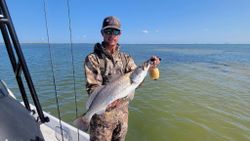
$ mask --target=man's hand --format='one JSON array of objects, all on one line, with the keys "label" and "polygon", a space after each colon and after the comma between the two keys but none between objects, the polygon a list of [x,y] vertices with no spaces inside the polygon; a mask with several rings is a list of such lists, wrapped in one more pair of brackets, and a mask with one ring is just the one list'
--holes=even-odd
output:
[{"label": "man's hand", "polygon": [[151,66],[149,67],[153,68],[157,67],[160,63],[161,60],[162,59],[156,56],[152,56],[150,59],[151,63]]}]

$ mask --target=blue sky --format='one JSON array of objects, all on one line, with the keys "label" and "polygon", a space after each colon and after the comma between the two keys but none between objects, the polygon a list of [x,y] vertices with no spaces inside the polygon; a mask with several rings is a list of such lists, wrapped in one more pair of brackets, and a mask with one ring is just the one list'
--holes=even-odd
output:
[{"label": "blue sky", "polygon": [[[119,43],[165,43],[169,44],[176,43],[250,43],[250,0],[119,0],[69,0],[70,4],[72,28],[73,43],[93,43],[102,41],[102,37],[100,31],[103,18],[107,16],[114,15],[120,19],[122,26],[122,35]],[[7,0],[7,2],[20,42],[47,42],[43,6],[43,0]],[[65,43],[69,42],[69,28],[67,12],[67,0],[45,0],[48,17],[48,21],[50,40],[55,43]]]}]

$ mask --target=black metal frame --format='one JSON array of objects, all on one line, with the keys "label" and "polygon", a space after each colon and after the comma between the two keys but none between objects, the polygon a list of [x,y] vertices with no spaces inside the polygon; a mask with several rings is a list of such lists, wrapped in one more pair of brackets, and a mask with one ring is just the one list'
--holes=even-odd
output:
[{"label": "black metal frame", "polygon": [[8,53],[15,75],[25,106],[27,110],[31,111],[29,104],[28,98],[24,88],[23,81],[21,76],[21,72],[23,72],[24,76],[25,79],[27,84],[32,98],[37,111],[39,117],[42,123],[50,121],[49,120],[49,118],[44,116],[39,100],[37,96],[35,88],[28,69],[22,50],[16,33],[7,7],[5,0],[0,0],[0,27],[5,44]]}]

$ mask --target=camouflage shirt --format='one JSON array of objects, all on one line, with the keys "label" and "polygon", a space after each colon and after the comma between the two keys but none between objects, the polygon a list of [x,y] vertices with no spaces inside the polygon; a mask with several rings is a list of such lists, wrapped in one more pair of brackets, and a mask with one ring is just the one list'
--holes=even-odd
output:
[{"label": "camouflage shirt", "polygon": [[112,78],[112,76],[117,75],[122,75],[126,73],[130,72],[136,68],[136,65],[133,60],[132,57],[125,53],[121,52],[120,51],[120,46],[118,43],[116,49],[114,53],[112,54],[107,51],[108,50],[104,48],[103,44],[97,43],[94,47],[94,52],[89,54],[86,58],[84,63],[86,82],[86,89],[89,95],[93,92],[96,87],[107,84]]}]

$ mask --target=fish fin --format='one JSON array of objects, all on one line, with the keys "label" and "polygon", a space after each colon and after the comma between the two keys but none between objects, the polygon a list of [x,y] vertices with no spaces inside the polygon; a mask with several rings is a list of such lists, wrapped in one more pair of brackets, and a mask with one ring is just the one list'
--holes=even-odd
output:
[{"label": "fish fin", "polygon": [[98,93],[104,86],[103,85],[98,87],[90,94],[90,95],[86,103],[86,110],[88,110],[94,99]]},{"label": "fish fin", "polygon": [[134,97],[135,91],[134,89],[127,97],[128,97],[130,101],[132,101]]},{"label": "fish fin", "polygon": [[89,127],[90,120],[89,120],[85,117],[83,116],[81,116],[79,117],[73,121],[73,125],[77,128],[85,132],[87,132]]}]

